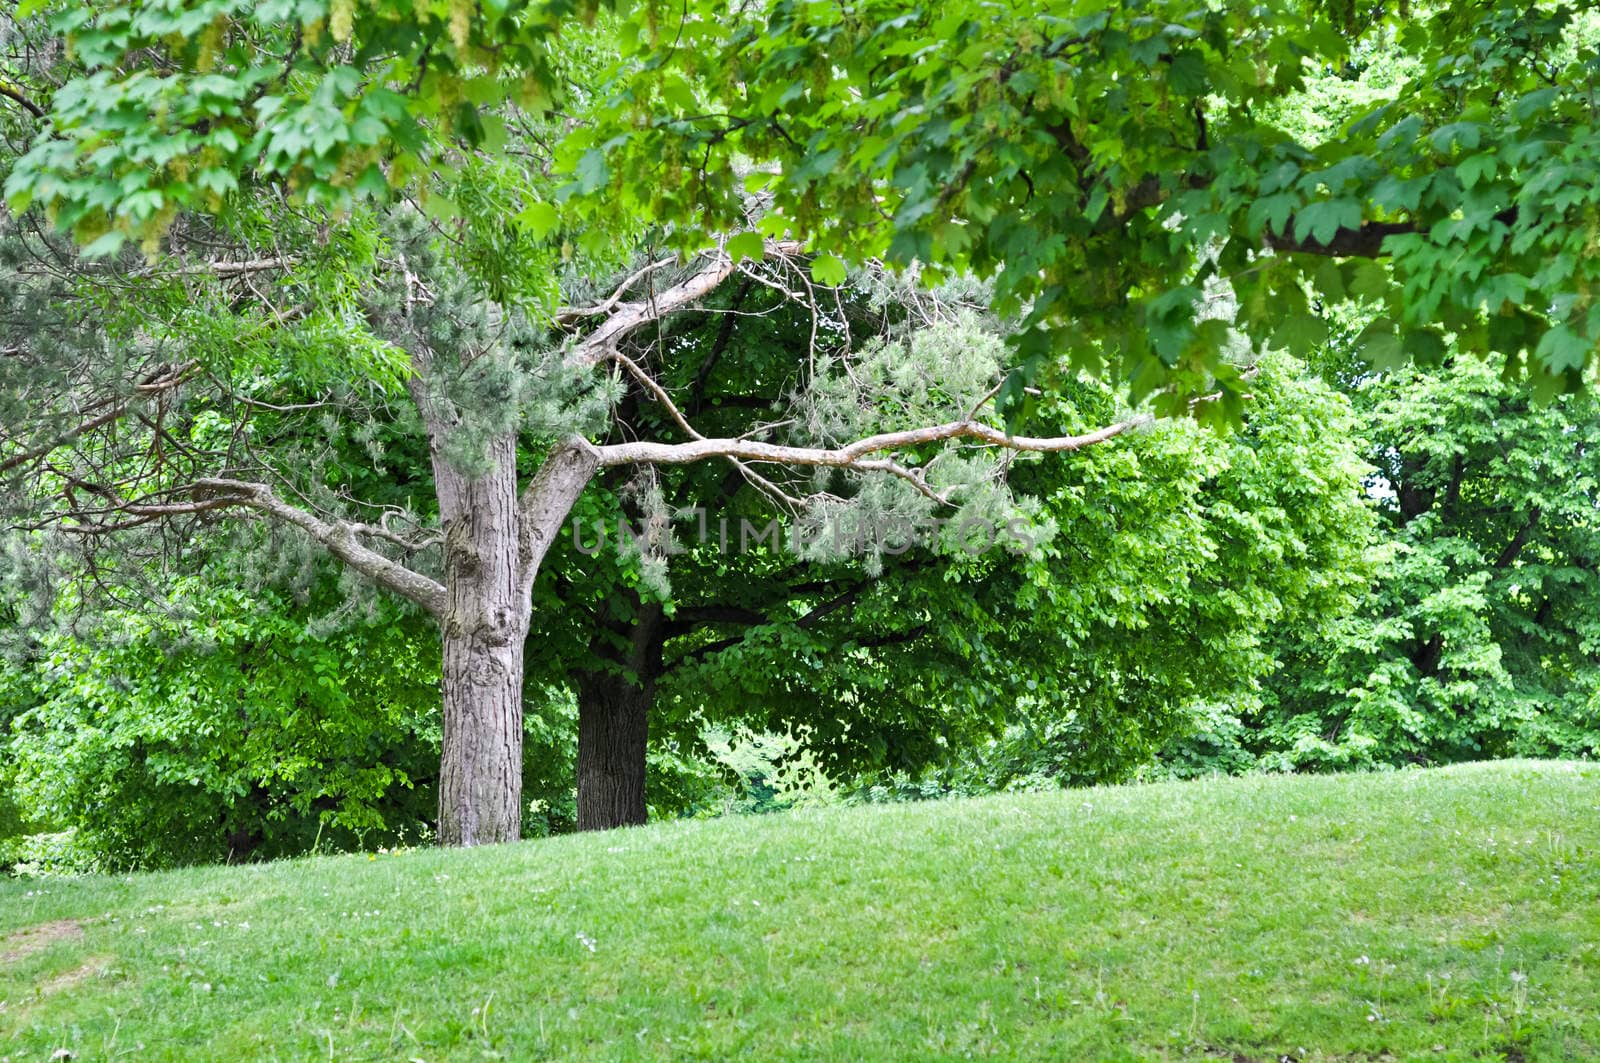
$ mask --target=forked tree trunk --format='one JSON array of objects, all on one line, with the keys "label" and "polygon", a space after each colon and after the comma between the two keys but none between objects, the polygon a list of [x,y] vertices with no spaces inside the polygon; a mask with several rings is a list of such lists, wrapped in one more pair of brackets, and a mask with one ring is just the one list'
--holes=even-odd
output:
[{"label": "forked tree trunk", "polygon": [[645,823],[647,815],[645,781],[649,710],[654,699],[653,681],[646,679],[642,685],[619,672],[584,672],[578,678],[579,736],[577,825],[579,830],[602,830]]}]

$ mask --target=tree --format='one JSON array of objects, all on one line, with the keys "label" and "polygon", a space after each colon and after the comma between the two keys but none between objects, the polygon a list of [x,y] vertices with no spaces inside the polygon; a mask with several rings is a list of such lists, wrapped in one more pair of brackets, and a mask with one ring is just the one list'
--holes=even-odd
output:
[{"label": "tree", "polygon": [[[579,674],[580,719],[632,720],[633,745],[599,727],[586,733],[579,751],[600,781],[579,787],[580,823],[642,822],[645,814],[644,734],[693,748],[708,727],[805,734],[807,748],[838,779],[883,769],[913,772],[958,758],[1024,713],[1056,734],[1055,770],[1068,779],[1119,779],[1187,725],[1196,706],[1248,695],[1270,665],[1269,630],[1321,624],[1349,611],[1368,531],[1348,407],[1321,384],[1298,381],[1294,364],[1275,358],[1252,375],[1255,396],[1244,435],[1228,441],[1183,422],[1148,426],[1115,447],[1090,450],[1071,462],[1013,462],[1004,477],[1023,507],[988,513],[999,549],[982,549],[984,507],[922,509],[925,499],[897,480],[826,486],[855,500],[850,512],[835,514],[843,536],[889,512],[896,530],[943,515],[951,532],[969,519],[980,549],[969,554],[958,533],[899,543],[868,557],[794,546],[806,522],[789,520],[767,549],[737,553],[741,534],[785,514],[769,493],[713,468],[650,477],[647,507],[629,490],[590,493],[576,512],[576,533],[547,562],[556,577],[543,625],[581,624],[593,639],[533,638],[530,667],[554,682]],[[999,379],[1006,357],[1001,332],[959,319],[858,351],[843,382],[850,392],[825,403],[845,432],[862,431],[877,402],[949,402],[959,407]],[[772,380],[784,325],[772,316],[747,339],[726,315],[678,318],[661,378],[712,412],[741,417],[740,399],[766,406],[753,381]],[[646,587],[637,549],[615,550],[619,515],[637,528],[651,523],[644,510],[680,515],[666,590]],[[1053,403],[1052,416],[1088,424],[1116,416],[1113,391],[1086,381]],[[1006,520],[1020,514],[1028,549],[1015,549]],[[739,307],[760,314],[756,296]],[[711,354],[719,371],[702,373]]]},{"label": "tree", "polygon": [[[1397,36],[1384,17],[1354,29],[1316,5],[1278,3],[1214,11],[1161,3],[1040,21],[1032,9],[961,3],[930,13],[882,0],[844,15],[829,5],[776,4],[759,25],[706,7],[641,10],[582,29],[571,4],[442,5],[420,12],[394,1],[274,4],[200,0],[58,13],[79,65],[6,98],[45,123],[5,184],[14,210],[37,206],[100,256],[133,239],[162,262],[169,293],[200,272],[235,285],[206,304],[252,302],[249,286],[278,272],[372,371],[403,377],[432,452],[442,543],[292,503],[269,482],[234,476],[233,444],[162,467],[161,482],[126,478],[124,458],[68,479],[66,517],[120,524],[243,510],[295,525],[348,565],[435,615],[444,633],[446,691],[441,836],[463,842],[514,836],[523,640],[535,574],[569,508],[597,468],[716,459],[868,470],[915,482],[915,472],[886,454],[952,439],[1029,450],[1074,450],[1127,431],[1127,421],[1076,435],[1027,438],[966,415],[816,446],[697,434],[592,445],[576,434],[606,402],[589,371],[606,364],[638,379],[616,343],[714,291],[748,258],[814,252],[808,274],[826,286],[842,279],[842,256],[996,275],[1001,312],[1027,310],[1014,369],[997,397],[1012,430],[1028,424],[1027,381],[1062,385],[1076,368],[1105,366],[1161,409],[1239,418],[1248,386],[1227,353],[1231,335],[1304,349],[1323,329],[1309,299],[1361,299],[1386,307],[1364,340],[1372,358],[1437,353],[1445,333],[1529,365],[1547,390],[1576,384],[1597,332],[1588,307],[1587,198],[1595,185],[1585,43],[1568,10],[1444,12]],[[1363,35],[1414,54],[1430,72],[1336,138],[1302,145],[1279,126],[1273,107],[1302,89],[1307,61],[1342,64]],[[653,253],[613,296],[562,310],[554,278],[570,258],[593,275],[613,244],[643,246],[653,225],[668,246],[693,249],[689,270],[667,277]],[[117,377],[126,355],[101,351],[83,372],[122,380],[121,398],[79,406],[59,445],[124,420],[129,397],[173,394],[191,379],[187,362],[153,364],[165,374]],[[425,237],[402,206],[383,240],[354,251],[311,215],[389,201],[413,193],[435,226]],[[294,256],[254,254],[239,214],[307,210]],[[519,478],[518,433],[535,405],[548,451],[535,476]],[[8,438],[11,467],[59,477],[35,439]],[[301,306],[269,298],[255,322],[272,343]],[[442,550],[442,582],[401,562],[425,545]],[[199,258],[208,241],[247,253]],[[1231,288],[1228,314],[1209,310]],[[373,286],[375,263],[394,280]]]},{"label": "tree", "polygon": [[1403,370],[1356,377],[1351,387],[1369,441],[1374,505],[1383,520],[1385,563],[1358,611],[1320,632],[1286,631],[1278,647],[1284,664],[1258,708],[1223,733],[1257,761],[1275,766],[1313,769],[1455,761],[1517,755],[1590,755],[1596,747],[1600,676],[1594,665],[1600,541],[1593,456],[1600,441],[1600,420],[1592,396],[1577,395],[1538,405],[1505,381],[1495,366],[1455,355],[1448,378]]},{"label": "tree", "polygon": [[[218,572],[197,573],[170,582],[167,605],[116,606],[52,631],[40,623],[34,662],[0,670],[0,697],[7,705],[4,779],[29,817],[59,829],[77,828],[76,844],[101,870],[296,855],[320,843],[332,849],[420,835],[434,811],[423,805],[438,763],[437,662],[426,625],[387,603],[337,616],[344,599],[324,564],[311,599],[301,606],[273,588],[248,591]],[[72,610],[68,595],[56,611]]]},{"label": "tree", "polygon": [[[852,469],[919,479],[891,457],[895,451],[962,439],[1036,452],[1074,450],[1113,438],[1131,427],[1128,419],[1086,433],[1013,438],[969,415],[874,434],[842,444],[798,445],[744,436],[706,437],[693,429],[663,389],[619,345],[629,336],[713,291],[738,265],[722,251],[695,261],[665,284],[656,283],[671,262],[647,264],[594,306],[558,311],[552,320],[587,326],[566,344],[544,339],[525,311],[494,302],[437,252],[436,231],[402,214],[372,261],[390,264],[398,279],[388,286],[358,279],[330,286],[329,270],[349,268],[348,245],[315,252],[276,226],[293,255],[249,253],[195,264],[175,255],[158,275],[137,275],[142,305],[109,312],[97,302],[143,268],[122,262],[82,275],[69,257],[59,269],[22,272],[10,287],[16,316],[31,321],[8,368],[33,388],[52,374],[68,384],[27,405],[27,419],[8,427],[1,464],[30,504],[22,521],[94,539],[154,525],[238,513],[291,525],[349,568],[430,614],[442,631],[444,711],[440,778],[440,837],[448,844],[472,844],[516,837],[521,816],[523,656],[537,572],[574,503],[599,468],[726,459],[745,472],[751,462]],[[305,469],[304,427],[314,416],[334,414],[357,421],[392,402],[391,395],[348,391],[304,402],[307,377],[293,366],[296,347],[327,350],[320,329],[369,353],[371,367],[403,359],[404,386],[430,455],[437,519],[393,503],[394,487],[362,500],[360,486],[318,460]],[[585,418],[608,415],[608,387],[593,371],[601,363],[626,371],[670,411],[678,436],[593,445],[576,433]],[[520,435],[529,426],[541,433],[545,451],[531,476],[521,477]],[[265,334],[273,347],[259,358],[240,360],[233,344]],[[185,230],[177,239],[214,246],[231,234]],[[353,502],[370,508],[372,521],[343,516]],[[439,551],[442,580],[428,573],[426,553]],[[175,365],[167,344],[181,340],[189,357]],[[13,228],[11,238],[32,250],[40,239]],[[300,319],[277,336],[272,331],[285,315]],[[360,293],[359,313],[338,301]],[[773,245],[774,264],[789,249]],[[275,298],[258,301],[263,284]]]}]

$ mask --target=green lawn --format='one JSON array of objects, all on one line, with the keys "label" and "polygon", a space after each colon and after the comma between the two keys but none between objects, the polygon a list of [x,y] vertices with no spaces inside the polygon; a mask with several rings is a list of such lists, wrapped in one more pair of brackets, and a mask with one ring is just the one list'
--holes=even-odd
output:
[{"label": "green lawn", "polygon": [[142,876],[0,882],[0,1059],[46,1059],[63,1047],[82,1059],[522,1059],[526,1058],[1051,1059],[1586,1059],[1600,1057],[1600,765],[1512,762],[1389,775],[1221,780],[680,823],[483,850],[330,858]]}]

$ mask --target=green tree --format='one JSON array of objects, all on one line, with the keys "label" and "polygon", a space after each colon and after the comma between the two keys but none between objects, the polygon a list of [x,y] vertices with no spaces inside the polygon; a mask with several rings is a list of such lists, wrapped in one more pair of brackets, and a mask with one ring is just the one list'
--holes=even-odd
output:
[{"label": "green tree", "polygon": [[[1077,781],[1123,778],[1189,725],[1199,706],[1256,696],[1278,628],[1310,629],[1348,613],[1363,577],[1373,521],[1361,498],[1351,410],[1322,383],[1300,380],[1293,362],[1276,357],[1256,370],[1245,432],[1225,438],[1186,422],[1155,422],[1112,448],[1094,448],[1069,462],[1017,461],[1005,473],[1016,502],[997,522],[1016,514],[1035,549],[966,551],[957,535],[903,544],[864,558],[787,546],[733,557],[717,540],[720,517],[736,550],[741,521],[758,528],[784,509],[744,480],[712,473],[652,480],[660,513],[682,512],[680,552],[670,558],[668,594],[642,587],[633,555],[563,549],[552,555],[555,599],[538,616],[594,632],[591,642],[549,638],[531,667],[578,675],[580,718],[603,721],[580,740],[580,769],[599,777],[592,790],[580,783],[580,823],[639,822],[645,817],[644,735],[692,748],[708,726],[805,735],[807,747],[837,779],[880,770],[916,771],[963,757],[1023,713],[1051,732],[1050,772]],[[979,378],[993,387],[1005,360],[1000,336],[958,327],[884,345],[884,358],[858,357],[848,379],[864,393],[911,401],[920,383],[959,381],[966,357],[987,350],[991,368]],[[1086,381],[1055,405],[1058,417],[1091,423],[1116,415],[1114,392]],[[676,344],[690,375],[728,323],[713,317],[703,324],[683,323]],[[579,540],[596,546],[597,524],[619,518],[602,493],[579,505]],[[711,373],[708,404],[750,396],[748,386]],[[963,517],[953,507],[919,511],[914,490],[896,501],[900,518]],[[852,517],[883,515],[884,500],[858,497]],[[709,542],[697,540],[697,519],[711,498]],[[603,724],[630,720],[631,745]],[[780,541],[789,545],[804,523],[785,523]],[[898,376],[899,388],[880,387],[876,373]],[[857,484],[852,495],[901,484]],[[730,366],[749,368],[759,359],[729,357]],[[829,408],[861,411],[852,401]]]},{"label": "green tree", "polygon": [[[78,359],[65,405],[42,404],[53,433],[10,433],[3,461],[55,488],[52,455],[93,453],[102,428],[208,374],[225,378],[217,393],[284,406],[259,373],[309,349],[402,384],[432,457],[434,502],[402,517],[413,535],[356,515],[324,479],[298,505],[273,477],[252,479],[236,435],[147,474],[127,451],[70,474],[65,523],[173,520],[238,510],[293,524],[355,570],[435,615],[445,640],[441,837],[457,843],[515,836],[519,824],[522,658],[536,573],[572,504],[598,469],[707,460],[849,468],[916,480],[893,455],[948,439],[1027,449],[1077,449],[1126,431],[1126,421],[1072,436],[1012,437],[969,412],[821,445],[701,434],[676,422],[666,436],[594,444],[619,389],[596,381],[595,367],[652,380],[625,344],[722,286],[751,258],[778,264],[809,248],[808,282],[839,283],[845,257],[996,276],[999,311],[1026,313],[1001,402],[1015,430],[1029,424],[1026,381],[1061,388],[1078,368],[1105,368],[1163,409],[1239,418],[1248,388],[1230,338],[1305,349],[1324,331],[1310,301],[1357,299],[1383,309],[1363,341],[1370,358],[1433,357],[1446,335],[1528,365],[1547,390],[1575,384],[1597,334],[1588,300],[1595,130],[1586,94],[1594,56],[1569,9],[1454,8],[1404,26],[1290,2],[1201,11],[1173,3],[1050,11],[959,2],[930,12],[883,0],[857,9],[783,2],[748,18],[711,5],[607,15],[585,30],[580,5],[189,0],[58,10],[53,26],[73,47],[66,67],[8,77],[8,99],[42,123],[5,185],[14,211],[37,207],[100,256],[133,239],[155,263],[110,265],[97,292],[165,286],[168,330],[156,343],[112,314],[99,350]],[[1338,135],[1303,144],[1277,115],[1314,66],[1339,67],[1361,42],[1404,50],[1425,71]],[[230,374],[166,358],[165,339],[200,332],[228,356]],[[32,330],[17,364],[41,380],[50,336],[66,333],[82,355],[83,321]],[[573,300],[582,283],[651,249],[612,296]],[[404,205],[369,223],[362,203],[414,196],[428,222]],[[46,310],[65,295],[33,278],[13,286]],[[656,257],[651,238],[696,251],[684,270]],[[658,381],[651,397],[681,415]]]},{"label": "green tree", "polygon": [[[179,544],[220,516],[257,516],[294,529],[344,565],[429,615],[443,633],[440,837],[449,844],[501,840],[518,835],[522,811],[524,659],[538,571],[574,503],[599,469],[689,464],[713,457],[761,481],[751,463],[835,468],[919,481],[894,452],[961,442],[1035,451],[1072,451],[1114,438],[1131,427],[1130,419],[1076,434],[1013,438],[977,418],[983,397],[943,421],[914,420],[852,440],[804,438],[753,422],[726,436],[701,434],[646,368],[655,326],[754,265],[720,251],[680,267],[660,259],[630,273],[613,293],[542,319],[488,297],[437,230],[401,209],[384,230],[375,219],[338,241],[292,232],[293,218],[274,221],[275,256],[249,244],[249,218],[226,230],[175,228],[176,238],[208,249],[204,259],[175,256],[156,270],[123,259],[84,271],[69,258],[55,271],[15,270],[9,305],[26,326],[5,371],[18,381],[23,416],[6,426],[0,466],[15,485],[13,526],[58,528],[93,545],[129,534]],[[376,459],[391,442],[380,426],[398,421],[414,455],[428,454],[427,480],[388,482],[317,441],[329,434]],[[583,433],[604,434],[625,379],[668,414],[655,436],[592,444]],[[50,245],[18,224],[9,230],[17,262]],[[784,248],[774,245],[763,268],[779,278],[795,269]],[[388,389],[362,381],[374,371],[395,381]],[[159,551],[122,567],[161,566]],[[804,366],[805,349],[791,346],[779,352]],[[359,354],[356,366],[328,356],[334,350]],[[230,239],[233,255],[213,258],[215,247]]]},{"label": "green tree", "polygon": [[175,607],[123,607],[42,635],[32,667],[7,669],[4,696],[19,710],[11,724],[4,775],[23,807],[41,821],[77,828],[79,845],[108,869],[303,853],[320,839],[330,848],[348,847],[363,836],[376,841],[423,834],[437,759],[437,658],[425,625],[377,602],[370,614],[329,621],[338,590],[325,574],[316,600],[301,608],[270,590],[247,592],[214,573],[174,581],[168,589]]},{"label": "green tree", "polygon": [[1236,737],[1257,761],[1275,767],[1331,768],[1442,762],[1520,755],[1591,756],[1600,740],[1600,670],[1595,667],[1600,601],[1600,528],[1594,457],[1600,438],[1600,414],[1588,394],[1537,404],[1503,379],[1495,366],[1457,355],[1447,377],[1406,371],[1358,378],[1352,389],[1377,470],[1369,487],[1384,525],[1385,561],[1360,609],[1314,636],[1291,630],[1281,644],[1282,668]]}]

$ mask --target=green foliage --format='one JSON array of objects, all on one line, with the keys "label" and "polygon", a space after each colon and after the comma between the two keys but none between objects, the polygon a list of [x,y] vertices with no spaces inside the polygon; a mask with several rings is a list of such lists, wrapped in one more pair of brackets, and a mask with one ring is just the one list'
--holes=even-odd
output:
[{"label": "green foliage", "polygon": [[[1228,330],[1202,307],[1207,286],[1222,283],[1238,293],[1231,320],[1258,348],[1272,342],[1305,356],[1323,334],[1316,305],[1355,298],[1384,311],[1366,338],[1375,355],[1393,350],[1427,365],[1447,332],[1471,349],[1500,352],[1544,393],[1577,387],[1600,339],[1600,318],[1593,309],[1596,125],[1588,93],[1596,71],[1595,22],[1569,5],[1445,5],[1423,14],[1376,4],[1362,18],[1308,2],[1198,7],[1175,1],[1045,11],[972,2],[922,8],[881,0],[843,12],[831,4],[781,3],[737,19],[707,16],[672,28],[687,45],[648,47],[614,80],[611,101],[587,136],[608,155],[609,197],[635,200],[646,214],[717,229],[735,221],[741,185],[772,197],[766,232],[799,231],[832,255],[879,255],[939,272],[994,274],[1001,311],[1028,307],[1017,374],[1005,397],[1020,403],[1026,379],[1046,376],[1063,352],[1079,367],[1109,366],[1139,396],[1167,387],[1167,410],[1220,383],[1223,401],[1199,410],[1237,417],[1244,386],[1227,371]],[[1371,63],[1380,69],[1361,92],[1337,87]],[[681,92],[684,84],[709,86],[713,107]],[[743,156],[773,163],[747,175]]]},{"label": "green foliage", "polygon": [[8,686],[29,706],[12,721],[6,774],[18,799],[35,818],[76,828],[82,846],[109,868],[266,857],[304,852],[318,842],[332,849],[426,833],[437,744],[437,660],[427,628],[388,609],[328,633],[311,628],[308,614],[268,589],[252,593],[190,579],[172,587],[174,597],[205,597],[193,616],[163,617],[158,611],[122,609],[101,613],[82,634],[46,634],[33,667],[11,675]]},{"label": "green foliage", "polygon": [[1284,356],[1265,360],[1251,380],[1254,395],[1242,430],[1225,436],[1183,421],[1163,423],[1119,447],[1089,450],[1059,468],[1042,461],[1014,474],[1019,490],[1039,490],[1044,512],[1059,530],[1035,557],[992,568],[961,588],[979,607],[967,613],[950,603],[953,633],[972,652],[928,705],[952,704],[979,691],[991,731],[951,742],[945,764],[931,773],[874,773],[862,780],[867,800],[1074,785],[1130,778],[1175,739],[1202,727],[1220,705],[1250,704],[1275,683],[1281,632],[1315,633],[1351,615],[1373,570],[1368,551],[1377,529],[1358,487],[1366,468],[1356,459],[1353,412],[1347,401]]},{"label": "green foliage", "polygon": [[[14,208],[37,203],[99,253],[134,235],[151,248],[180,211],[217,211],[254,182],[331,212],[414,188],[431,218],[458,229],[507,218],[477,235],[501,270],[580,246],[595,251],[651,226],[680,248],[731,236],[735,258],[754,254],[749,197],[768,203],[759,231],[809,240],[817,281],[838,282],[845,262],[884,256],[933,278],[969,272],[994,279],[1001,313],[1026,312],[1002,408],[1022,409],[1028,379],[1052,379],[1064,354],[1074,369],[1109,370],[1137,398],[1156,393],[1169,413],[1219,388],[1200,415],[1236,420],[1246,389],[1229,363],[1230,319],[1258,350],[1272,342],[1304,356],[1323,334],[1317,307],[1355,297],[1380,312],[1365,339],[1374,359],[1409,356],[1426,365],[1449,334],[1530,374],[1542,394],[1576,388],[1600,338],[1600,312],[1593,308],[1597,128],[1587,94],[1596,70],[1595,23],[1569,6],[1445,5],[1429,12],[1288,1],[1198,8],[1175,0],[1052,9],[962,1],[927,9],[876,0],[849,9],[794,0],[730,13],[723,4],[639,5],[584,27],[590,3],[372,0],[178,0],[58,9],[51,24],[75,55],[32,149],[6,183]],[[1239,296],[1226,319],[1204,309],[1217,285]],[[526,166],[510,137],[531,130],[539,148]],[[1334,87],[1380,67],[1361,92]],[[557,101],[577,120],[559,126],[546,117]],[[1322,100],[1338,120],[1306,121]]]},{"label": "green foliage", "polygon": [[1493,365],[1457,356],[1447,378],[1406,371],[1362,378],[1352,388],[1376,471],[1368,488],[1384,529],[1377,576],[1355,612],[1314,630],[1289,626],[1273,641],[1279,667],[1257,697],[1215,713],[1204,737],[1179,755],[1190,769],[1219,762],[1282,769],[1336,769],[1516,756],[1593,756],[1600,748],[1600,630],[1594,621],[1600,606],[1600,527],[1593,456],[1600,441],[1600,415],[1588,395],[1537,404],[1502,379]]},{"label": "green foliage", "polygon": [[[38,202],[95,254],[111,254],[130,236],[151,251],[180,211],[218,211],[241,187],[252,182],[282,182],[307,206],[340,212],[363,200],[388,200],[391,187],[407,187],[445,158],[453,142],[499,152],[507,142],[504,119],[483,109],[513,98],[539,114],[562,94],[578,50],[549,47],[559,25],[590,5],[509,0],[482,7],[459,0],[203,0],[175,3],[132,3],[97,9],[42,1],[24,5],[21,17],[48,10],[51,30],[69,45],[71,78],[53,97],[50,123],[5,189],[14,209]],[[462,206],[446,194],[428,206],[435,216],[456,216]]]},{"label": "green foliage", "polygon": [[[198,1061],[250,1058],[546,1058],[852,1060],[1070,1059],[1587,1060],[1600,1047],[1600,995],[1592,898],[1600,883],[1600,774],[1593,765],[1520,762],[1373,776],[1238,779],[949,801],[912,808],[834,808],[696,822],[461,851],[423,851],[132,876],[0,883],[0,948],[29,950],[0,967],[7,1049],[14,1058],[102,1058],[143,1044],[142,1058]],[[53,925],[41,949],[16,932]]]}]

